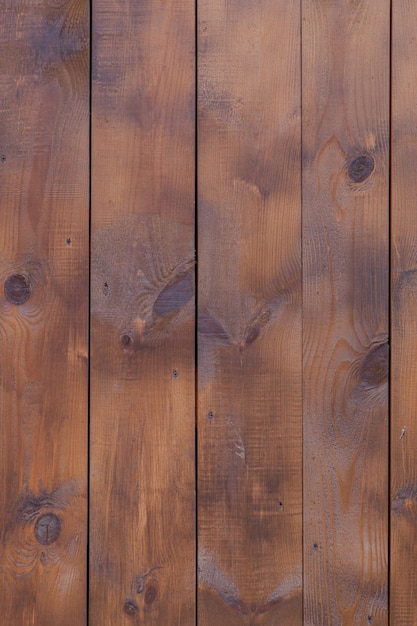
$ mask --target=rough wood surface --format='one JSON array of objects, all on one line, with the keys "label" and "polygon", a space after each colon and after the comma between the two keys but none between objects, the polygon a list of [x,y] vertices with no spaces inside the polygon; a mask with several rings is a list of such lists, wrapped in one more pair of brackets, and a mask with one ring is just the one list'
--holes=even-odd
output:
[{"label": "rough wood surface", "polygon": [[83,0],[53,3],[42,0],[32,1],[1,2],[0,47],[0,189],[0,561],[0,591],[1,623],[10,626],[71,626],[84,624],[86,616],[86,552],[87,408],[88,246],[88,3]]},{"label": "rough wood surface", "polygon": [[303,0],[302,32],[303,152],[303,265],[304,421],[304,625],[387,625],[388,479],[388,409],[387,405],[389,284],[388,237],[389,210],[388,198],[390,2],[348,0],[335,2]]},{"label": "rough wood surface", "polygon": [[195,24],[194,3],[190,0],[148,0],[144,2],[103,0],[93,4],[92,168],[92,201],[91,432],[90,625],[97,626],[132,624],[192,626],[195,622],[195,564],[194,441],[195,437],[194,360],[194,262]]},{"label": "rough wood surface", "polygon": [[198,321],[199,537],[199,626],[214,625],[260,624],[296,626],[302,624],[302,474],[301,348],[300,73],[300,17],[298,1],[262,0],[255,2],[200,0],[198,10],[198,76],[199,110],[198,143],[199,198],[198,287],[199,317]]},{"label": "rough wood surface", "polygon": [[416,218],[417,180],[415,169],[417,158],[417,142],[416,113],[417,109],[416,66],[417,42],[415,36],[417,25],[417,6],[414,2],[394,0],[393,4],[392,27],[392,96],[391,245],[392,293],[391,312],[391,543],[390,592],[390,616],[392,626],[417,626],[417,427],[415,418],[417,403],[417,279],[417,241]]}]

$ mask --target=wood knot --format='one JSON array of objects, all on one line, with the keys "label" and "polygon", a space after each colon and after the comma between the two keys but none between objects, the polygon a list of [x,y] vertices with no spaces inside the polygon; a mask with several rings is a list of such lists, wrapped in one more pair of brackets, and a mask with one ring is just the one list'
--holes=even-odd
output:
[{"label": "wood knot", "polygon": [[361,385],[369,388],[378,386],[386,382],[388,377],[389,365],[389,346],[388,341],[384,343],[376,346],[369,351],[361,364],[359,373],[360,377]]},{"label": "wood knot", "polygon": [[350,179],[353,183],[361,183],[367,179],[373,171],[375,166],[375,162],[373,157],[369,155],[360,155],[360,156],[353,158],[350,162],[348,166],[348,175]]},{"label": "wood knot", "polygon": [[157,590],[155,586],[153,585],[148,585],[146,588],[144,598],[145,604],[151,604],[156,600],[157,594]]},{"label": "wood knot", "polygon": [[58,537],[60,533],[61,529],[61,522],[59,518],[56,514],[52,513],[48,513],[41,516],[36,521],[34,530],[35,536],[38,542],[42,545],[49,545],[53,543]]},{"label": "wood knot", "polygon": [[30,281],[27,276],[20,274],[13,274],[7,278],[4,284],[4,292],[7,300],[13,304],[18,305],[24,304],[30,297],[32,289]]},{"label": "wood knot", "polygon": [[132,343],[132,338],[127,334],[123,334],[121,337],[121,343],[123,348],[128,348]]},{"label": "wood knot", "polygon": [[138,613],[138,606],[134,600],[128,599],[129,600],[125,600],[123,608],[124,612],[129,615],[133,615],[137,613]]}]

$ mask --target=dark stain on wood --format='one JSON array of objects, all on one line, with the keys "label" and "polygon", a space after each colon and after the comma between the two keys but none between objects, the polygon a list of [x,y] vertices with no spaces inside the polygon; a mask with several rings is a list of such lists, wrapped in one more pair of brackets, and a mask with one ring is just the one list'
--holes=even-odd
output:
[{"label": "dark stain on wood", "polygon": [[237,612],[245,617],[248,617],[248,612],[243,603],[241,599],[234,596],[231,596],[227,594],[220,593],[219,595],[225,603]]},{"label": "dark stain on wood", "polygon": [[35,536],[39,543],[43,545],[49,545],[56,541],[61,531],[61,520],[56,514],[52,513],[48,513],[39,517],[36,522],[34,532],[35,532]]},{"label": "dark stain on wood", "polygon": [[411,520],[417,520],[417,489],[415,485],[411,484],[407,484],[399,490],[392,500],[391,510],[394,515],[399,516],[403,516]]},{"label": "dark stain on wood", "polygon": [[206,312],[200,311],[198,313],[198,332],[202,335],[206,336],[219,342],[223,344],[231,344],[230,338],[227,332],[219,322]]},{"label": "dark stain on wood", "polygon": [[153,308],[153,313],[154,317],[161,317],[177,313],[190,299],[194,292],[194,272],[193,270],[176,277],[174,281],[163,288],[155,301]]},{"label": "dark stain on wood", "polygon": [[365,357],[361,365],[359,374],[362,387],[373,388],[386,382],[388,378],[389,362],[389,345],[387,341],[372,348]]},{"label": "dark stain on wood", "polygon": [[13,274],[6,279],[4,286],[4,292],[7,300],[13,304],[18,305],[24,304],[30,297],[32,290],[30,279],[26,276],[21,274]]},{"label": "dark stain on wood", "polygon": [[372,173],[375,166],[375,162],[372,156],[368,155],[360,155],[360,156],[353,158],[350,162],[348,166],[348,175],[350,179],[353,183],[361,183],[365,181]]},{"label": "dark stain on wood", "polygon": [[[190,239],[189,230],[182,223],[152,215],[140,215],[117,221],[111,228],[94,233],[92,245],[92,359],[93,367],[99,368],[102,373],[133,379],[137,377],[138,363],[143,359],[143,351],[153,349],[168,341],[194,314],[193,300],[194,286],[194,250],[183,242]],[[132,340],[128,350],[121,348],[121,335],[128,335]]]},{"label": "dark stain on wood", "polygon": [[246,337],[246,344],[248,345],[254,342],[258,337],[260,333],[260,329],[259,325],[256,324],[250,328]]},{"label": "dark stain on wood", "polygon": [[24,524],[32,523],[37,519],[39,515],[43,513],[45,508],[52,508],[60,510],[64,510],[66,505],[66,495],[72,495],[72,490],[69,488],[59,488],[52,492],[41,491],[40,495],[36,495],[30,491],[21,497],[18,503],[18,510],[17,517],[18,521]]}]

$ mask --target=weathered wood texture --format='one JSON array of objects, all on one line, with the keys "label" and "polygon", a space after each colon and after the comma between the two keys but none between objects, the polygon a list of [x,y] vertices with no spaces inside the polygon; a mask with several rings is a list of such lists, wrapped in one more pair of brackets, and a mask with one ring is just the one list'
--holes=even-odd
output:
[{"label": "weathered wood texture", "polygon": [[120,3],[116,0],[93,2],[92,164],[91,405],[91,442],[90,625],[95,626],[135,624],[188,626],[195,623],[195,522],[194,443],[195,436],[194,299],[195,26],[194,3],[190,0],[152,0]]},{"label": "weathered wood texture", "polygon": [[198,11],[198,88],[199,92],[198,157],[198,220],[199,224],[198,259],[198,382],[199,482],[198,486],[199,552],[199,625],[263,624],[296,626],[302,623],[302,512],[301,307],[300,14],[298,1],[262,0],[255,2],[200,0]]},{"label": "weathered wood texture", "polygon": [[369,623],[381,625],[387,623],[388,489],[388,408],[387,403],[389,290],[388,231],[390,28],[390,3],[386,0],[376,3],[371,0],[342,0],[338,2],[303,0],[302,30],[303,154],[303,220],[304,468],[304,624],[313,626],[328,624],[356,625]]},{"label": "weathered wood texture", "polygon": [[391,266],[392,270],[391,333],[391,543],[390,615],[392,626],[417,626],[417,426],[416,422],[417,390],[417,243],[416,216],[417,180],[416,174],[417,152],[417,68],[416,64],[417,42],[415,37],[417,26],[417,7],[415,2],[394,0],[392,5],[392,78],[391,213]]},{"label": "weathered wood texture", "polygon": [[89,48],[88,3],[83,0],[56,3],[18,1],[1,1],[0,46],[0,189],[0,537],[0,622],[8,626],[71,626],[84,624],[86,616],[87,407],[88,249],[88,120]]}]

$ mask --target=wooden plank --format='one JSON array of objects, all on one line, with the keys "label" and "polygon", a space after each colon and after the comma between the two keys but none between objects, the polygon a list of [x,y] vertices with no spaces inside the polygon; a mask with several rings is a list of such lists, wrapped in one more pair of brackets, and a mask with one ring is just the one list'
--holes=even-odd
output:
[{"label": "wooden plank", "polygon": [[394,1],[392,7],[392,89],[391,250],[392,287],[391,331],[391,535],[390,600],[390,617],[392,626],[412,626],[417,624],[417,574],[415,565],[417,557],[417,430],[415,422],[415,409],[417,405],[417,330],[416,313],[417,283],[416,279],[417,259],[416,205],[417,187],[415,168],[417,153],[416,107],[417,99],[415,56],[417,52],[415,33],[417,26],[417,6],[410,1],[402,2]]},{"label": "wooden plank", "polygon": [[306,625],[329,624],[356,625],[369,623],[381,625],[387,623],[388,481],[388,320],[389,314],[388,197],[390,1],[344,0],[334,3],[323,0],[304,0],[302,21],[303,149],[303,252],[304,434],[304,621]]},{"label": "wooden plank", "polygon": [[194,451],[195,428],[194,315],[194,250],[195,26],[194,3],[190,0],[161,0],[131,1],[103,0],[93,3],[92,173],[91,455],[90,624],[100,626],[138,623],[191,625],[195,623],[195,554]]},{"label": "wooden plank", "polygon": [[1,5],[0,46],[0,122],[1,127],[0,168],[0,469],[0,600],[2,624],[21,626],[37,624],[44,626],[84,624],[86,616],[86,571],[87,399],[88,377],[87,362],[88,292],[88,188],[89,14],[87,1],[58,2],[15,0],[2,0]]},{"label": "wooden plank", "polygon": [[257,624],[302,625],[302,532],[301,285],[300,236],[301,229],[300,172],[300,20],[299,1],[263,0],[252,2],[199,1],[198,70],[199,109],[198,150],[199,226],[198,259],[199,342],[198,347],[199,509],[199,625]]}]

